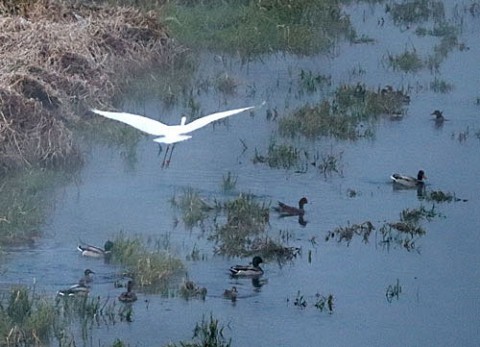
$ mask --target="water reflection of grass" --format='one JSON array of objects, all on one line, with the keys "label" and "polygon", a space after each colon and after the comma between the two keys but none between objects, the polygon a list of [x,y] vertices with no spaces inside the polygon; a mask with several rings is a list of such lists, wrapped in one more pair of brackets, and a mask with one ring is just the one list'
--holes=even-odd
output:
[{"label": "water reflection of grass", "polygon": [[186,2],[180,1],[172,2],[167,8],[166,17],[172,19],[169,24],[179,41],[191,47],[239,53],[243,56],[249,56],[280,51],[289,51],[300,54],[311,54],[325,50],[331,46],[335,37],[341,35],[351,37],[355,36],[347,16],[343,15],[339,2],[330,0],[301,0],[293,2],[288,0],[276,1],[222,1],[218,0],[205,2]]}]

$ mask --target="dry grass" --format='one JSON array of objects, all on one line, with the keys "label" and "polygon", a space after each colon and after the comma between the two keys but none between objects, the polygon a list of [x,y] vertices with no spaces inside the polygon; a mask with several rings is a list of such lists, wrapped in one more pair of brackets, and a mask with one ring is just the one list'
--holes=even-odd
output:
[{"label": "dry grass", "polygon": [[142,12],[133,8],[89,5],[68,5],[58,0],[0,1],[0,111],[0,169],[4,171],[36,164],[57,164],[65,161],[79,158],[69,127],[80,120],[79,116],[84,115],[90,107],[107,107],[114,98],[129,75],[147,66],[167,63],[175,54],[163,24],[159,20],[157,12]]}]

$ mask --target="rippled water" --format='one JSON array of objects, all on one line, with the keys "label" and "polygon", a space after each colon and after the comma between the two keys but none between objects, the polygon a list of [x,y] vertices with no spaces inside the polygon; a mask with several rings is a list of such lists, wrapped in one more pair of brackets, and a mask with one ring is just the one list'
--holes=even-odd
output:
[{"label": "rippled water", "polygon": [[[387,21],[383,27],[378,26],[379,17],[385,16],[382,6],[353,6],[348,9],[359,33],[376,39],[376,43],[359,45],[339,44],[333,56],[313,58],[274,56],[244,65],[234,58],[224,58],[224,65],[208,53],[203,56],[199,76],[211,76],[226,71],[241,82],[235,98],[212,92],[197,98],[204,113],[267,102],[267,106],[251,115],[241,114],[230,118],[225,126],[206,127],[193,133],[193,139],[177,145],[170,168],[162,170],[157,145],[148,138],[142,139],[137,150],[137,162],[131,166],[117,149],[88,145],[88,160],[78,182],[59,190],[55,211],[43,229],[45,235],[36,248],[7,253],[7,272],[1,277],[5,285],[36,283],[37,290],[53,296],[56,290],[76,281],[87,266],[97,272],[92,294],[115,298],[121,290],[113,288],[112,276],[118,269],[98,261],[80,257],[75,249],[78,240],[100,245],[123,229],[127,234],[164,239],[183,260],[196,244],[207,261],[185,261],[189,277],[209,290],[205,301],[139,294],[140,299],[134,306],[133,322],[98,326],[93,329],[90,345],[108,344],[118,338],[134,346],[158,346],[190,338],[195,323],[211,313],[226,327],[225,335],[233,338],[233,346],[428,346],[479,346],[480,278],[480,237],[478,232],[480,209],[477,178],[480,171],[480,139],[474,134],[480,130],[480,106],[475,104],[480,88],[478,20],[465,13],[461,39],[470,49],[465,51],[454,50],[442,64],[438,76],[455,86],[449,94],[432,93],[427,86],[434,77],[427,70],[412,75],[393,71],[383,62],[386,52],[399,53],[412,46],[427,54],[438,41],[434,38],[419,38],[410,30],[397,29]],[[320,93],[302,96],[295,93],[296,79],[301,69],[331,76],[335,84],[360,82],[374,88],[390,84],[397,88],[410,86],[411,101],[406,117],[400,121],[383,120],[377,125],[374,139],[351,142],[328,140],[298,144],[325,153],[342,153],[343,176],[335,175],[326,179],[312,167],[305,173],[273,169],[251,162],[256,148],[264,152],[278,124],[265,118],[266,108],[277,108],[280,116],[307,102],[318,100]],[[249,259],[229,259],[213,255],[213,246],[198,229],[186,230],[181,223],[174,228],[179,212],[172,209],[169,199],[191,186],[207,198],[226,198],[221,189],[222,176],[229,172],[238,176],[236,191],[252,193],[274,205],[278,199],[293,204],[302,196],[308,196],[305,228],[300,227],[294,219],[271,218],[270,234],[275,237],[281,229],[295,235],[289,245],[302,247],[302,255],[284,267],[272,262],[264,265],[266,284],[258,290],[249,280],[231,280],[227,274],[228,266]],[[374,232],[366,245],[358,236],[349,244],[324,239],[336,227],[370,220],[377,227],[386,221],[397,220],[402,209],[433,206],[417,199],[416,190],[394,190],[388,179],[391,173],[399,171],[413,175],[422,167],[429,177],[427,189],[454,193],[469,202],[435,204],[435,210],[442,215],[422,224],[428,232],[416,241],[416,250],[409,252],[400,246],[387,250],[379,245],[379,234]],[[176,123],[183,108],[166,109],[162,105],[152,101],[134,111]],[[333,315],[314,308],[316,293],[333,294],[336,300]],[[429,114],[435,109],[442,109],[449,120],[440,128],[436,128]],[[388,302],[385,291],[398,280],[402,288],[399,298]],[[223,291],[233,285],[239,289],[239,298],[235,304],[222,298]],[[305,297],[308,306],[303,309],[293,305],[298,292]],[[466,141],[458,141],[458,133],[469,131]],[[257,91],[253,97],[244,96],[253,85]],[[349,188],[359,193],[354,198],[347,195]],[[360,66],[366,73],[353,74]],[[248,148],[243,152],[242,140]]]}]

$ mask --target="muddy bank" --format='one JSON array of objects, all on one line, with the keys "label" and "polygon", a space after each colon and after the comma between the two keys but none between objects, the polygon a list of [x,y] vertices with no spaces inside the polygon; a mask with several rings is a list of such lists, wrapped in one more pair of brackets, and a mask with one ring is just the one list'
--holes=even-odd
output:
[{"label": "muddy bank", "polygon": [[105,107],[111,104],[114,96],[122,87],[121,81],[129,74],[139,71],[143,67],[168,63],[180,50],[173,46],[157,12],[142,12],[133,8],[91,5],[67,4],[60,1],[4,1],[0,3],[0,108],[0,173],[6,173],[16,169],[38,165],[51,166],[81,162],[81,157],[72,137],[71,128],[80,121],[90,107]]}]

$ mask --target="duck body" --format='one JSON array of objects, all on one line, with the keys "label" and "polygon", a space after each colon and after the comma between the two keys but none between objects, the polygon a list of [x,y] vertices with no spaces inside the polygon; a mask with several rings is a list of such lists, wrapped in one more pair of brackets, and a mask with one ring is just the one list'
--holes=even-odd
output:
[{"label": "duck body", "polygon": [[255,256],[252,260],[252,263],[248,265],[237,265],[230,267],[229,272],[230,270],[230,275],[236,277],[254,277],[263,275],[263,269],[258,264],[263,263],[263,259],[259,256]]},{"label": "duck body", "polygon": [[133,302],[137,300],[137,296],[133,291],[133,281],[129,280],[127,284],[127,291],[125,292],[123,292],[119,295],[118,300],[125,303],[129,303]]},{"label": "duck body", "polygon": [[228,289],[225,290],[223,295],[226,299],[230,299],[232,301],[236,301],[238,294],[237,288],[234,285],[230,290]]},{"label": "duck body", "polygon": [[107,241],[104,246],[104,248],[99,247],[87,244],[83,245],[79,245],[77,246],[77,250],[79,250],[83,256],[98,258],[104,257],[110,255],[113,247],[113,242],[109,241]]},{"label": "duck body", "polygon": [[87,296],[90,290],[87,286],[79,284],[75,284],[68,288],[60,290],[57,293],[58,296],[67,296],[71,297],[76,296]]},{"label": "duck body", "polygon": [[427,178],[424,171],[420,170],[418,173],[416,178],[412,176],[405,175],[396,173],[392,174],[390,178],[391,178],[394,183],[404,187],[411,187],[411,188],[420,186],[424,184],[424,179],[426,179]]},{"label": "duck body", "polygon": [[435,116],[435,119],[434,119],[436,123],[442,123],[447,119],[443,116],[443,112],[439,110],[435,110],[430,114]]},{"label": "duck body", "polygon": [[84,272],[84,276],[80,279],[78,283],[69,287],[65,289],[59,290],[57,293],[58,296],[68,296],[70,297],[75,296],[87,296],[90,290],[90,286],[89,285],[93,280],[91,276],[91,275],[95,273],[90,269],[86,269]]},{"label": "duck body", "polygon": [[274,207],[274,210],[278,212],[279,213],[281,217],[294,216],[303,216],[305,213],[304,209],[304,205],[308,203],[307,197],[303,197],[299,200],[298,205],[299,207],[290,206],[282,202],[278,201],[278,206]]}]

